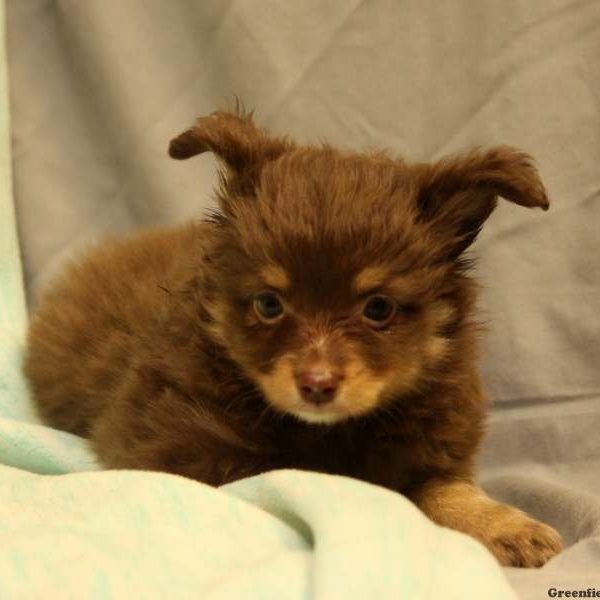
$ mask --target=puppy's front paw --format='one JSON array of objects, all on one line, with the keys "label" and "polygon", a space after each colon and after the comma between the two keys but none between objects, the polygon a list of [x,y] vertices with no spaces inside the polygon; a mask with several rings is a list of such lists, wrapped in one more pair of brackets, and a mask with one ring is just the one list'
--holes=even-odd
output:
[{"label": "puppy's front paw", "polygon": [[528,567],[540,567],[561,551],[562,546],[560,534],[551,527],[528,517],[516,509],[510,509],[509,513],[497,523],[493,524],[484,542],[503,566]]},{"label": "puppy's front paw", "polygon": [[413,499],[421,509],[438,524],[455,529],[473,537],[483,543],[495,556],[502,566],[539,567],[560,552],[562,546],[560,535],[552,528],[531,518],[520,510],[493,500],[479,487],[467,481],[432,480],[413,492]]}]

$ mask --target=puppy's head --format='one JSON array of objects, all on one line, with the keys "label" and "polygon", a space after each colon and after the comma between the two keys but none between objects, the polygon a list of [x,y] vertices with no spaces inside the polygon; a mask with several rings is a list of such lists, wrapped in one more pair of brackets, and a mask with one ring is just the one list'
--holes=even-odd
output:
[{"label": "puppy's head", "polygon": [[507,146],[474,151],[429,164],[409,165],[381,154],[346,154],[325,146],[303,148],[283,138],[272,137],[256,127],[250,117],[216,112],[171,141],[170,154],[180,160],[208,150],[214,152],[224,165],[219,196],[221,211],[215,218],[215,239],[206,263],[210,279],[203,308],[209,316],[211,332],[260,389],[273,408],[309,422],[332,423],[368,413],[414,391],[450,363],[457,352],[460,333],[466,327],[472,294],[461,253],[472,243],[500,196],[522,206],[548,208],[547,195],[529,156]]}]

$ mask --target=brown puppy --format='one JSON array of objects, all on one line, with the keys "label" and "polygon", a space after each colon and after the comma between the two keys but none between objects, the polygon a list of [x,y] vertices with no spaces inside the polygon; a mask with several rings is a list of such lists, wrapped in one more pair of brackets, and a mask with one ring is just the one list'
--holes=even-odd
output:
[{"label": "brown puppy", "polygon": [[251,117],[219,112],[200,120],[171,143],[170,155],[181,160],[211,150],[224,164],[219,194],[220,211],[201,222],[183,227],[146,231],[130,239],[108,242],[71,267],[47,292],[32,319],[25,368],[42,415],[53,425],[88,437],[107,467],[163,470],[217,485],[275,468],[300,468],[361,478],[406,494],[437,523],[463,531],[482,541],[504,565],[540,566],[561,549],[558,533],[515,509],[492,500],[473,483],[473,463],[484,428],[485,401],[476,367],[476,326],[472,319],[475,291],[463,253],[476,237],[500,196],[522,206],[548,208],[547,196],[529,156],[507,147],[479,150],[430,164],[407,164],[380,154],[346,154],[327,146],[305,147],[269,135],[255,126]]}]

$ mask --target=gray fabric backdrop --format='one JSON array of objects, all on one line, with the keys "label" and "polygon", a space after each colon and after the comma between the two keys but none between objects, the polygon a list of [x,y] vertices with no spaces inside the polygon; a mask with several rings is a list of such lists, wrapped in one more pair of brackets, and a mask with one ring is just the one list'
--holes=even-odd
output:
[{"label": "gray fabric backdrop", "polygon": [[496,496],[515,503],[560,528],[570,548],[540,571],[506,571],[523,598],[546,598],[549,586],[576,589],[600,585],[600,199],[600,1],[529,0],[432,2],[420,0],[342,0],[287,2],[272,0],[75,0],[69,1],[7,0],[12,111],[15,191],[29,299],[65,258],[91,239],[145,225],[180,221],[196,216],[211,203],[211,187],[215,180],[213,160],[207,155],[185,164],[167,159],[167,141],[198,116],[230,103],[234,93],[256,110],[257,121],[274,131],[290,133],[301,141],[325,140],[351,148],[384,147],[409,159],[430,159],[473,144],[507,143],[519,146],[535,155],[554,204],[547,214],[502,204],[474,248],[483,285],[481,315],[488,323],[483,370],[495,407],[482,464],[482,480]]}]

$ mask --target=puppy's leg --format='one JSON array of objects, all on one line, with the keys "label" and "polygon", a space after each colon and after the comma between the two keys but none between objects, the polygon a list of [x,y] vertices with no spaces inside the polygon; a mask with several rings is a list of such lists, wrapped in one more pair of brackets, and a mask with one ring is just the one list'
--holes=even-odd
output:
[{"label": "puppy's leg", "polygon": [[463,532],[482,542],[496,557],[503,566],[540,567],[561,550],[561,538],[556,530],[531,518],[516,508],[494,501],[482,489],[467,481],[453,480],[433,480],[426,483],[409,496],[423,512],[438,524]]}]

